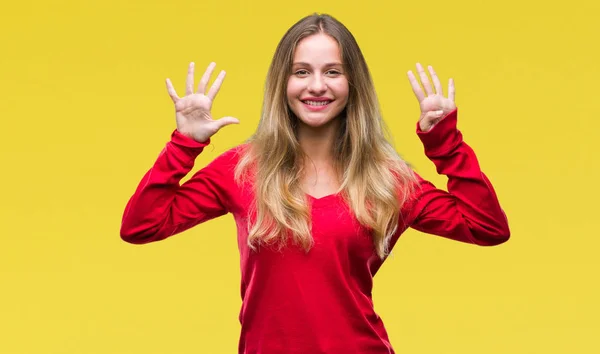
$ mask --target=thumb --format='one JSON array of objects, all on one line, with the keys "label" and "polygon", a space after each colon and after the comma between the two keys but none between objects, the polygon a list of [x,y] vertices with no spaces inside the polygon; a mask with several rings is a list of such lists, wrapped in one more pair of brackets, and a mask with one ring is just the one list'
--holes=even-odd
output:
[{"label": "thumb", "polygon": [[436,110],[432,111],[429,111],[425,114],[423,119],[432,120],[436,120],[442,117],[444,113],[444,111],[442,110]]},{"label": "thumb", "polygon": [[238,124],[240,123],[238,119],[237,118],[226,116],[228,117],[224,117],[217,120],[215,122],[219,130],[220,129],[227,125],[234,124]]},{"label": "thumb", "polygon": [[444,113],[443,110],[439,110],[435,111],[429,111],[423,115],[419,123],[420,123],[421,128],[423,131],[427,131],[431,129],[443,116]]}]

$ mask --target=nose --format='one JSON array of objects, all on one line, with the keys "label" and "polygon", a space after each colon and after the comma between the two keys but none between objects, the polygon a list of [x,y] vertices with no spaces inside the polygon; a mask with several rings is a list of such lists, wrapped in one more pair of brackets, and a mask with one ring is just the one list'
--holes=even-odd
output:
[{"label": "nose", "polygon": [[313,75],[308,84],[308,88],[309,92],[314,93],[322,94],[323,93],[327,90],[327,86],[325,81],[322,76],[318,75]]}]

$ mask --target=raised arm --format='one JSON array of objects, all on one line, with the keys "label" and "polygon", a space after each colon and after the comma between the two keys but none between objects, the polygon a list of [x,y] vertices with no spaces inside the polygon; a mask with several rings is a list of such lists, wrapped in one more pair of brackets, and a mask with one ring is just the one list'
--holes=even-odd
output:
[{"label": "raised arm", "polygon": [[215,97],[223,81],[225,72],[221,72],[206,95],[206,87],[216,64],[211,63],[200,81],[197,92],[193,92],[194,80],[194,63],[189,65],[186,87],[186,96],[179,98],[168,78],[167,89],[174,103],[177,128],[151,168],[144,176],[126,206],[123,216],[120,233],[122,239],[128,242],[140,244],[161,240],[190,228],[195,225],[224,214],[228,212],[228,192],[232,189],[231,166],[235,158],[235,150],[230,150],[200,170],[185,183],[180,185],[181,179],[186,176],[193,167],[195,159],[210,142],[210,137],[225,125],[238,123],[237,119],[229,117],[213,120],[210,111]]},{"label": "raised arm", "polygon": [[437,172],[448,177],[448,191],[439,190],[431,183],[419,177],[420,187],[407,213],[410,227],[420,231],[464,242],[487,246],[501,244],[509,239],[510,233],[507,217],[501,207],[494,189],[488,178],[481,170],[475,153],[464,141],[461,133],[457,128],[457,109],[454,103],[454,83],[450,79],[448,99],[443,96],[442,87],[432,67],[428,67],[434,84],[430,84],[422,67],[417,65],[425,93],[421,88],[411,71],[408,76],[421,108],[421,117],[417,126],[417,133],[424,146],[426,156],[435,164]]}]

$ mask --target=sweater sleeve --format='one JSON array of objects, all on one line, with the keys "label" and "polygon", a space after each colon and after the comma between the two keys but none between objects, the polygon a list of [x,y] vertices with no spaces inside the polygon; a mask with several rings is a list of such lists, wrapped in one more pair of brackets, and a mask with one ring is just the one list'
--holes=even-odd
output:
[{"label": "sweater sleeve", "polygon": [[159,155],[153,166],[143,177],[127,204],[123,215],[120,232],[121,237],[124,241],[135,244],[142,244],[161,240],[186,230],[196,225],[225,214],[229,211],[228,205],[232,166],[231,162],[233,150],[226,152],[201,169],[180,186],[181,179],[188,174],[194,165],[195,159],[211,141],[199,143],[175,130],[171,135],[171,139]]},{"label": "sweater sleeve", "polygon": [[462,134],[457,128],[457,108],[440,121],[434,128],[427,132],[421,131],[417,124],[417,133],[424,146],[426,156],[435,164],[437,172],[448,177],[447,192],[436,188],[433,184],[417,175],[419,186],[411,204],[408,218],[409,226],[417,230],[459,241],[485,246],[497,245],[507,241],[511,237],[507,218],[499,203],[497,196],[489,180],[481,170],[475,153],[463,140]]}]

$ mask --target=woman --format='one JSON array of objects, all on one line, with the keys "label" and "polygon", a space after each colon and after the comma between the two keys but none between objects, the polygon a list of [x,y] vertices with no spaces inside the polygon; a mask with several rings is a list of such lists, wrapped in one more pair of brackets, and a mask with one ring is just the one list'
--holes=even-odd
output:
[{"label": "woman", "polygon": [[180,186],[179,182],[193,167],[194,161],[218,130],[239,120],[229,117],[213,120],[209,111],[226,74],[221,71],[211,88],[206,88],[216,64],[211,63],[194,93],[194,64],[189,65],[185,97],[180,98],[167,78],[168,91],[175,105],[177,127],[153,166],[145,175],[127,205],[120,235],[127,242],[141,244],[160,240],[230,212],[236,221],[241,265],[240,353],[393,353],[384,325],[374,310],[371,295],[373,277],[400,236],[408,227],[459,241],[488,246],[502,243],[509,239],[508,224],[491,184],[479,167],[475,154],[465,143],[456,127],[457,111],[454,101],[454,84],[450,79],[447,98],[433,68],[429,67],[432,84],[421,64],[416,66],[423,88],[413,73],[407,75],[422,110],[416,129],[428,156],[436,166],[439,173],[447,175],[449,192],[439,190],[416,174],[399,157],[386,139],[373,84],[363,56],[351,33],[338,21],[328,15],[313,15],[303,19],[290,28],[278,45],[267,76],[262,116],[257,130],[248,142],[223,153]]}]

